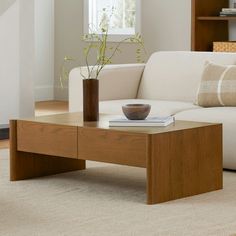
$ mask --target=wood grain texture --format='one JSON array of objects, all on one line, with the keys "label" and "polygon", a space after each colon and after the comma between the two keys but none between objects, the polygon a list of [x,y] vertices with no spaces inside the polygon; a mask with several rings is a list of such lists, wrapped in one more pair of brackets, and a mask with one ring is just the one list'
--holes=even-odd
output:
[{"label": "wood grain texture", "polygon": [[101,115],[101,120],[97,122],[83,122],[83,118],[81,113],[70,113],[57,115],[33,118],[29,120],[25,120],[11,121],[11,180],[19,180],[81,169],[85,169],[85,160],[89,160],[147,168],[147,203],[153,204],[215,190],[222,188],[222,126],[216,124],[182,121],[177,121],[169,126],[161,128],[155,127],[109,127],[108,122],[112,117],[108,115]]},{"label": "wood grain texture", "polygon": [[[64,113],[68,112],[69,108],[68,102],[64,101],[44,101],[40,102],[36,102],[35,105],[35,114],[36,116],[49,115],[55,114]],[[9,140],[1,140],[0,143],[0,149],[4,149],[9,148]]]},{"label": "wood grain texture", "polygon": [[78,158],[80,159],[98,161],[131,166],[142,167],[146,167],[146,160],[147,140],[147,135],[116,131],[111,131],[103,130],[88,128],[78,128]]},{"label": "wood grain texture", "polygon": [[52,155],[62,157],[74,158],[77,159],[77,127],[58,125],[48,124],[44,123],[23,121],[17,121],[17,141],[18,139],[17,148],[20,151],[29,152],[48,155]]},{"label": "wood grain texture", "polygon": [[236,20],[236,17],[230,17],[216,16],[207,16],[203,17],[205,16],[201,16],[197,18],[198,20],[209,21],[223,21],[221,20],[225,21],[232,20]]},{"label": "wood grain texture", "polygon": [[87,128],[102,129],[111,131],[117,131],[133,133],[146,134],[155,134],[160,133],[171,132],[186,129],[196,128],[200,127],[211,126],[213,123],[200,122],[186,121],[182,121],[178,120],[174,123],[166,127],[109,127],[109,120],[116,118],[118,117],[113,115],[100,114],[100,120],[97,122],[83,122],[83,114],[80,112],[73,113],[69,113],[53,115],[45,116],[35,117],[27,119],[21,121],[29,121],[35,123],[42,123],[56,125],[73,126],[83,128]]},{"label": "wood grain texture", "polygon": [[191,47],[193,51],[212,51],[213,47],[213,41],[228,41],[229,36],[228,21],[224,20],[216,20],[216,18],[211,21],[207,20],[203,21],[200,17],[215,17],[219,16],[219,14],[222,8],[228,8],[229,4],[228,0],[216,0],[218,1],[212,0],[192,0],[192,34],[191,39],[192,45]]},{"label": "wood grain texture", "polygon": [[147,166],[147,186],[148,204],[154,204],[185,197],[216,190],[222,189],[222,176],[223,172],[222,157],[222,125],[214,125],[216,126],[198,128],[162,134],[152,135],[149,140],[149,156]]},{"label": "wood grain texture", "polygon": [[99,119],[99,80],[97,79],[84,79],[83,82],[83,120],[86,121],[98,121]]},{"label": "wood grain texture", "polygon": [[51,156],[38,154],[27,152],[22,152],[17,150],[17,121],[13,120],[10,123],[10,180],[12,181],[28,179],[38,177],[56,174],[72,171],[81,170],[85,169],[85,161],[59,157],[55,156]]}]

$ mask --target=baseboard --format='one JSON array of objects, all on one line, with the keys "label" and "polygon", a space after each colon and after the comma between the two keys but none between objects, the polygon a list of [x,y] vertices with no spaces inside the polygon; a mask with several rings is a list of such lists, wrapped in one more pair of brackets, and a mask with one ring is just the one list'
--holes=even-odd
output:
[{"label": "baseboard", "polygon": [[54,87],[52,86],[39,86],[35,88],[35,100],[36,102],[43,101],[47,101],[54,100]]},{"label": "baseboard", "polygon": [[9,138],[9,126],[7,125],[0,125],[0,140],[10,139]]}]

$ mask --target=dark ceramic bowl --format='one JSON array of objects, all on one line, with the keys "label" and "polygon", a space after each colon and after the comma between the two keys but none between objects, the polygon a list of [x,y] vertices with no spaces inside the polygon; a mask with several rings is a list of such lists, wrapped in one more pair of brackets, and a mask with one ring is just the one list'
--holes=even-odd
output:
[{"label": "dark ceramic bowl", "polygon": [[151,109],[151,105],[147,104],[129,104],[122,106],[122,109],[125,116],[130,120],[145,120],[149,114]]}]

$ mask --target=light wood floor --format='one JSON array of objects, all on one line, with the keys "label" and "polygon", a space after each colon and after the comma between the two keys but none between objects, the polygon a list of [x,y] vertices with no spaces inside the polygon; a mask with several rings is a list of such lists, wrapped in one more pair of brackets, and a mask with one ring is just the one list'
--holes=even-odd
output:
[{"label": "light wood floor", "polygon": [[[46,115],[63,113],[68,112],[68,102],[60,101],[48,101],[44,102],[36,102],[35,105],[35,116],[41,116]],[[0,141],[0,149],[10,148],[9,147],[9,141],[7,140],[3,140],[5,141]]]},{"label": "light wood floor", "polygon": [[3,140],[5,141],[0,141],[0,149],[4,149],[9,147],[9,143],[8,140]]},{"label": "light wood floor", "polygon": [[48,101],[44,102],[39,102],[35,103],[35,116],[41,116],[45,115],[56,114],[68,112],[68,102],[58,101]]}]

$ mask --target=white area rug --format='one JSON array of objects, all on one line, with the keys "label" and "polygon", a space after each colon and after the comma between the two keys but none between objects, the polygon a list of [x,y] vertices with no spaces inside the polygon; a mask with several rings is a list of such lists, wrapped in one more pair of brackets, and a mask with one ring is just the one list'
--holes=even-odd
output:
[{"label": "white area rug", "polygon": [[224,172],[224,190],[152,206],[145,205],[146,198],[145,191],[145,170],[142,169],[88,162],[88,169],[84,171],[73,172],[49,177],[17,182],[9,182],[9,165],[8,150],[0,150],[0,236],[84,236],[88,235],[111,236],[115,235],[134,236],[138,235],[145,236],[154,236],[197,235],[202,236],[209,235],[230,236],[236,234],[236,172]]}]

